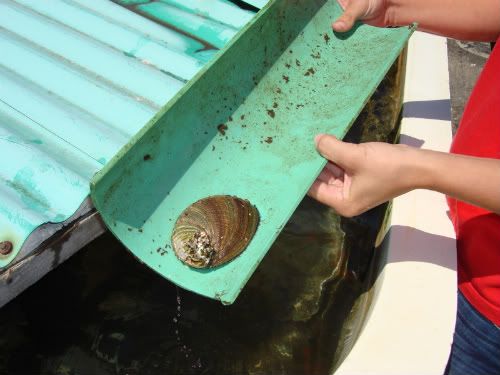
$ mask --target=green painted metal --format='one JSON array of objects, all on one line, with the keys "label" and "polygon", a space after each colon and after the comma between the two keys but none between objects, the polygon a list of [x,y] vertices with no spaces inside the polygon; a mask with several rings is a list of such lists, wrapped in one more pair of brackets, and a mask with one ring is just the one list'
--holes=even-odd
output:
[{"label": "green painted metal", "polygon": [[[330,23],[342,12],[335,0],[275,0],[268,3],[249,24],[158,113],[94,178],[91,184],[92,199],[108,227],[140,260],[165,277],[184,288],[228,304],[233,302],[325,164],[325,160],[316,153],[313,143],[314,135],[325,132],[343,136],[404,46],[412,31],[412,27],[381,29],[359,24],[348,34],[336,35],[331,32]],[[182,264],[171,250],[171,232],[177,217],[189,205],[201,198],[218,194],[227,194],[247,199],[258,208],[261,220],[255,236],[246,250],[231,262],[215,269],[197,270]],[[220,124],[228,126],[224,132],[217,131]]]},{"label": "green painted metal", "polygon": [[[73,220],[88,213],[89,208],[83,203],[89,194],[89,184],[91,177],[189,81],[218,51],[204,38],[203,27],[194,31],[190,23],[201,25],[217,24],[228,33],[235,34],[234,25],[241,26],[255,15],[255,11],[244,10],[225,0],[210,0],[211,10],[207,10],[207,0],[168,1],[170,5],[156,18],[145,16],[132,4],[117,0],[120,6],[108,0],[0,0],[0,242],[12,243],[12,251],[0,255],[0,268],[9,267],[53,241],[48,238],[58,230],[62,221]],[[174,27],[166,22],[179,12],[189,16]],[[233,26],[223,26],[230,20]]]}]

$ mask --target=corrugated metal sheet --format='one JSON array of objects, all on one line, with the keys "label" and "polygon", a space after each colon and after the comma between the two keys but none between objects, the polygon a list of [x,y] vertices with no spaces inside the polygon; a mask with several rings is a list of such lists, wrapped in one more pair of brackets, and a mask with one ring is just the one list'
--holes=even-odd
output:
[{"label": "corrugated metal sheet", "polygon": [[[89,193],[89,179],[171,98],[223,46],[254,16],[254,11],[242,8],[227,0],[163,0],[159,1],[121,0],[115,3],[105,0],[0,0],[0,243],[7,241],[13,243],[13,251],[0,256],[0,268],[13,261],[30,233],[44,223],[65,221],[74,213]],[[246,1],[259,7],[264,2]]]}]

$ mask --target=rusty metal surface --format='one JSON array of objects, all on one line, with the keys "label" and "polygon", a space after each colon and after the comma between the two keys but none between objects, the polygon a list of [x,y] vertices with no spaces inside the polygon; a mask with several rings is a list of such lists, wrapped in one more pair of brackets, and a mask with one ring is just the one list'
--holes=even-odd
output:
[{"label": "rusty metal surface", "polygon": [[[255,13],[253,6],[244,8],[225,0],[216,0],[208,10],[202,1],[145,1],[69,0],[0,0],[0,7],[0,121],[0,243],[7,243],[0,252],[0,268],[17,262],[39,246],[56,231],[47,230],[47,223],[59,223],[69,219],[89,194],[89,180],[162,106],[182,88]],[[45,230],[40,234],[37,230],[43,223]]]}]

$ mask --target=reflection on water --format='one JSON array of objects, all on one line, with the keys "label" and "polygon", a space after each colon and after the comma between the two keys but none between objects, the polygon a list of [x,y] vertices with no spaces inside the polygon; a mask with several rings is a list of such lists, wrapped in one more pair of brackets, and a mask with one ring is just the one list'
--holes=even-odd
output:
[{"label": "reflection on water", "polygon": [[[341,219],[329,209],[307,198],[301,204],[234,304],[227,306],[177,288],[137,261],[109,234],[102,236],[6,306],[0,312],[0,374],[116,375],[135,374],[326,374],[332,371],[352,346],[361,328],[369,302],[374,260],[373,244],[385,212],[385,207],[380,207],[354,219]],[[379,88],[349,135],[350,140],[386,140],[394,136],[400,102],[399,66],[397,62]]]}]

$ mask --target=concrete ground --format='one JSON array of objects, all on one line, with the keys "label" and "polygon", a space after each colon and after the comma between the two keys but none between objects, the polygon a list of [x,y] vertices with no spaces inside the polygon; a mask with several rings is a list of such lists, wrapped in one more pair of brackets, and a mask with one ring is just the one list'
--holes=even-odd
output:
[{"label": "concrete ground", "polygon": [[460,120],[464,107],[478,76],[488,57],[491,50],[489,43],[477,43],[448,39],[448,53],[450,84],[451,106],[451,113],[453,129],[456,130]]}]

